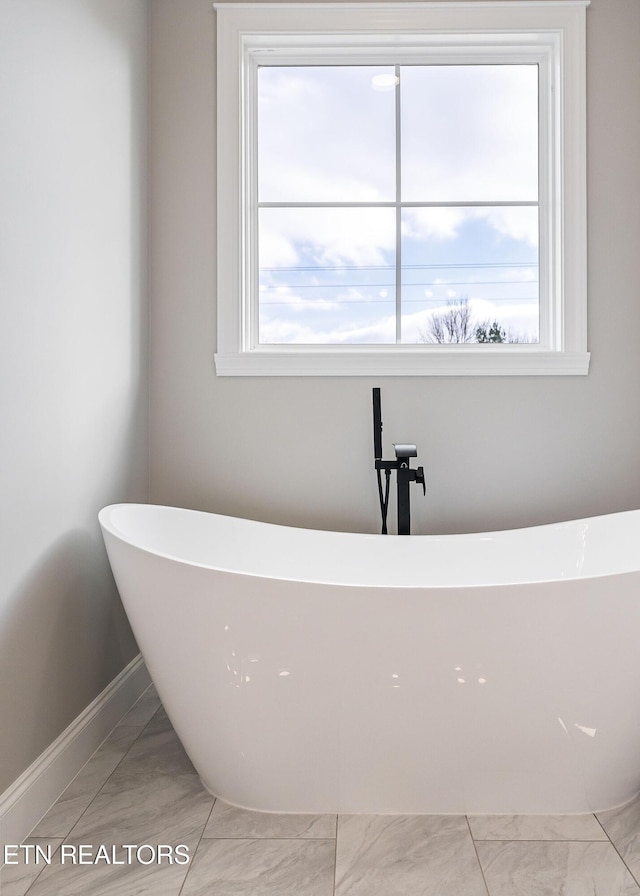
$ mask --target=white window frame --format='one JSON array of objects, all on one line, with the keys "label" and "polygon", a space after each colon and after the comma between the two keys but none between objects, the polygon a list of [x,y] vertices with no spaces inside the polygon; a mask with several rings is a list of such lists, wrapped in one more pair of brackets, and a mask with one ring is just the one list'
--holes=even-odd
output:
[{"label": "white window frame", "polygon": [[[355,375],[587,375],[590,357],[587,349],[585,12],[590,0],[450,0],[435,2],[406,2],[320,3],[217,3],[217,196],[218,213],[217,348],[215,363],[218,376]],[[539,344],[459,345],[260,345],[257,340],[257,66],[272,60],[278,64],[315,61],[366,62],[424,60],[425,54],[443,61],[490,62],[495,60],[540,63],[540,263],[541,331]]]}]

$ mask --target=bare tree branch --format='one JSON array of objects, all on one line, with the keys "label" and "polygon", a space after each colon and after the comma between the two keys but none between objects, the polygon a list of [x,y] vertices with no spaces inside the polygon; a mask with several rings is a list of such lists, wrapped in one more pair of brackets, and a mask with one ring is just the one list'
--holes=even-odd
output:
[{"label": "bare tree branch", "polygon": [[419,330],[419,342],[441,344],[474,343],[530,343],[538,340],[517,332],[510,328],[506,331],[497,320],[478,321],[474,319],[468,297],[448,301],[446,310],[433,313],[424,330]]},{"label": "bare tree branch", "polygon": [[447,344],[452,343],[467,343],[475,341],[475,332],[469,300],[465,298],[447,301],[447,310],[432,314],[425,330],[420,332],[421,342]]}]

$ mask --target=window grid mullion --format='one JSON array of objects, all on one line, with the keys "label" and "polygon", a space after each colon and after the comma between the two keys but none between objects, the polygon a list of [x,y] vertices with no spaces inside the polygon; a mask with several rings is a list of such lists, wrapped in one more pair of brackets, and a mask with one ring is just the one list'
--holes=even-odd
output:
[{"label": "window grid mullion", "polygon": [[[397,62],[394,66],[395,82],[394,88],[395,102],[395,196],[393,201],[281,201],[257,200],[257,209],[278,208],[393,208],[395,221],[395,344],[402,345],[402,279],[402,217],[405,208],[449,208],[464,207],[468,208],[513,207],[540,207],[540,200],[506,200],[402,201],[402,120],[401,97],[401,64]],[[250,341],[252,345],[259,344],[258,325],[259,307],[251,318],[256,335]],[[259,305],[259,298],[256,293],[256,304]],[[260,266],[256,264],[255,271]]]}]

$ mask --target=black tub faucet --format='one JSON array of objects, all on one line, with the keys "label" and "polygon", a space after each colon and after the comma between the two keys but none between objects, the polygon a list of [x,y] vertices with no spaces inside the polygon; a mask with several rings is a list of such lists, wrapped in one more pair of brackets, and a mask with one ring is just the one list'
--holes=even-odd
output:
[{"label": "black tub faucet", "polygon": [[[410,495],[409,486],[412,481],[422,485],[426,495],[426,486],[423,466],[411,468],[410,464],[411,458],[418,456],[415,444],[405,443],[394,444],[396,459],[392,461],[382,460],[382,429],[380,389],[376,387],[373,391],[373,416],[375,468],[377,472],[379,495],[382,519],[382,534],[387,534],[387,517],[391,471],[396,469],[397,483],[397,515],[398,535],[410,535]],[[382,471],[385,472],[386,481],[384,491],[382,483]]]}]

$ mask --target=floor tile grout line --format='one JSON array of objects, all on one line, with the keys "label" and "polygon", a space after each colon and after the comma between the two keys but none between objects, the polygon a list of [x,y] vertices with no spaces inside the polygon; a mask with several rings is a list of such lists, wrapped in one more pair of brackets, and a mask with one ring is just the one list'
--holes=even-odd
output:
[{"label": "floor tile grout line", "polygon": [[485,890],[487,896],[491,896],[490,892],[479,855],[475,839],[474,839],[469,820],[469,815],[464,816],[466,822],[469,834],[476,858],[477,863],[481,876]]},{"label": "floor tile grout line", "polygon": [[[40,878],[45,869],[49,865],[45,864],[30,884],[24,894],[24,896],[28,896],[28,894],[32,889]],[[56,848],[52,855],[52,862],[53,864],[53,859],[60,849],[65,839],[57,838],[33,838],[36,839],[60,839],[60,842]],[[0,889],[0,896],[1,896],[1,887]]]},{"label": "floor tile grout line", "polygon": [[[66,833],[53,836],[49,836],[41,837],[37,836],[33,839],[46,839],[61,840],[52,855],[52,859],[61,849],[66,842],[72,831],[78,823],[84,816],[99,794],[107,782],[109,780],[126,757],[133,746],[138,740],[157,713],[161,707],[158,708],[149,721],[145,724],[126,750],[112,771],[102,783],[88,804],[80,815],[73,823]],[[122,719],[104,739],[80,770],[73,780],[77,778],[81,771],[85,768],[108,739],[122,724]],[[24,896],[28,896],[28,894],[39,880],[47,865],[44,865],[38,874],[30,884],[25,892]],[[58,803],[62,795],[53,803],[48,812]],[[143,698],[144,694],[139,697],[139,701]],[[122,727],[134,727],[126,725]],[[72,782],[67,786],[71,786]],[[30,832],[29,837],[32,836]]]},{"label": "floor tile grout line", "polygon": [[204,832],[209,822],[215,806],[217,802],[217,797],[213,797],[213,802],[210,810],[204,823],[200,837],[194,851],[193,859],[189,863],[184,879],[178,891],[177,896],[181,896],[182,893],[190,874],[193,862],[195,862],[198,851],[204,838]]},{"label": "floor tile grout line", "polygon": [[[595,813],[578,813],[589,815],[594,818],[605,835],[605,840],[593,838],[580,838],[580,839],[561,837],[525,838],[517,838],[499,837],[491,838],[475,837],[469,821],[470,815],[466,816],[474,842],[577,842],[612,842],[606,830]],[[543,816],[531,815],[531,816],[524,814],[524,817],[545,817]],[[570,817],[574,817],[571,815],[560,815],[561,818]],[[490,813],[488,816],[471,816],[472,817],[492,817]]]},{"label": "floor tile grout line", "polygon": [[159,711],[158,709],[132,742],[127,749],[119,761],[107,777],[100,786],[85,809],[72,826],[65,838],[69,836],[73,830],[86,814],[104,788],[111,779],[134,746],[142,736]]},{"label": "floor tile grout line", "polygon": [[603,831],[606,837],[612,842],[610,836],[608,832],[598,817],[598,813],[593,813],[593,816],[600,827]]},{"label": "floor tile grout line", "polygon": [[213,836],[204,836],[204,833],[200,839],[206,841],[211,840],[232,841],[239,840],[256,841],[267,840],[290,841],[313,842],[323,842],[336,840],[336,837],[331,836],[323,837],[283,836],[273,835],[266,836],[252,835],[241,836],[239,835]]},{"label": "floor tile grout line", "polygon": [[[474,840],[474,845],[477,843],[500,843],[504,844],[527,843],[563,843],[575,845],[587,843],[600,843],[610,845],[618,856],[635,884],[638,887],[640,895],[640,881],[629,866],[615,844],[602,825],[601,826],[607,838],[595,840],[591,839],[587,840],[583,839],[579,840],[571,839],[545,839],[541,840],[525,839],[512,839]],[[601,824],[598,818],[598,824]]]},{"label": "floor tile grout line", "polygon": [[576,843],[602,843],[611,842],[610,839],[578,838],[555,837],[549,838],[510,838],[502,837],[500,838],[473,838],[475,843],[561,843],[565,842]]},{"label": "floor tile grout line", "polygon": [[598,817],[596,813],[593,814],[596,820],[601,827],[607,838],[632,878],[640,890],[640,878],[633,872],[610,835]]},{"label": "floor tile grout line", "polygon": [[[126,758],[133,747],[138,741],[157,714],[160,708],[158,708],[151,718],[134,739],[122,756],[116,765],[106,778],[100,785],[98,789],[93,795],[87,805],[65,834],[60,834],[56,836],[62,838],[62,844],[65,844],[73,830],[84,817],[91,807],[106,785],[111,779],[122,763]],[[85,765],[87,765],[96,754],[96,750]],[[113,730],[117,730],[117,725]],[[57,801],[51,808],[56,805]]]}]

